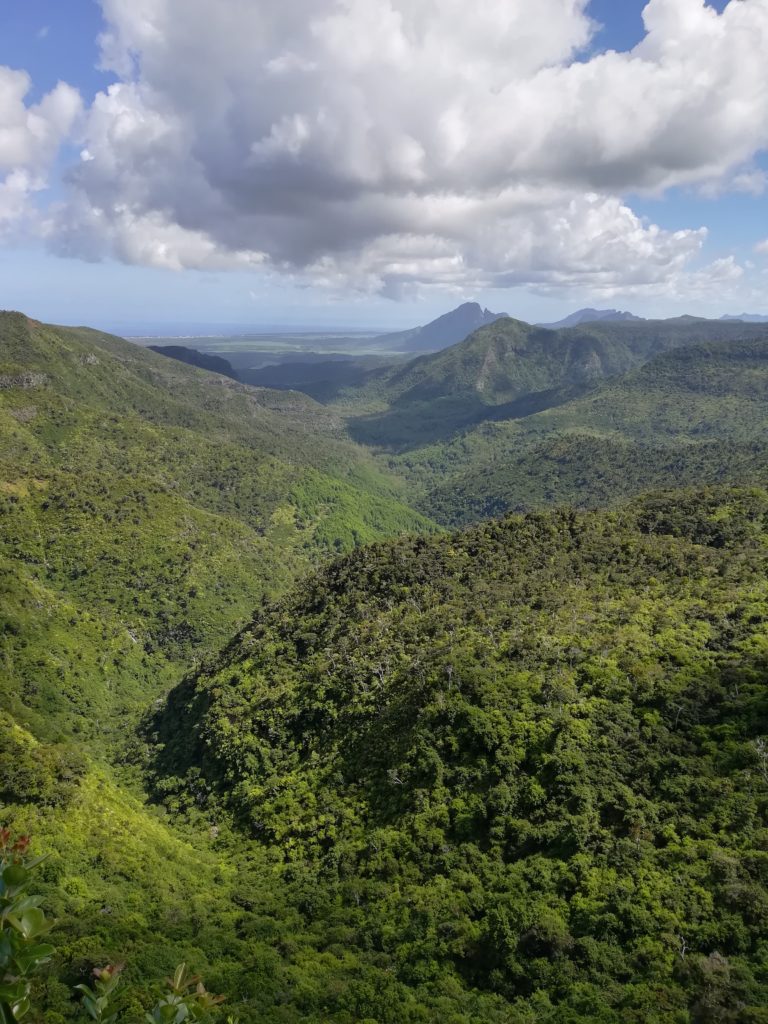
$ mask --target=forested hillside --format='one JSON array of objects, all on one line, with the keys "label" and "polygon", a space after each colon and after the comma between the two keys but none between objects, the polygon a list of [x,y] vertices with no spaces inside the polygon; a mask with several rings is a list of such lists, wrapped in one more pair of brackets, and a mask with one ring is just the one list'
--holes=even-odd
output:
[{"label": "forested hillside", "polygon": [[367,455],[344,440],[335,416],[302,395],[251,388],[199,371],[104,334],[43,326],[19,314],[0,314],[0,474],[3,706],[40,736],[96,735],[114,726],[116,712],[138,711],[199,654],[217,649],[264,595],[276,594],[322,555],[403,530],[428,527],[427,522],[402,504],[395,481],[374,467]]},{"label": "forested hillside", "polygon": [[767,480],[768,471],[768,339],[687,346],[652,359],[636,370],[598,384],[585,394],[542,411],[499,422],[489,422],[457,435],[445,443],[428,445],[391,461],[422,492],[418,504],[443,523],[461,524],[508,511],[570,503],[583,508],[614,503],[655,488]]},{"label": "forested hillside", "polygon": [[351,435],[365,444],[388,451],[410,451],[435,441],[447,441],[457,430],[486,421],[517,419],[545,409],[554,408],[585,392],[603,380],[619,376],[664,353],[679,348],[695,345],[768,339],[768,326],[703,320],[688,317],[664,321],[596,322],[573,328],[553,331],[507,318],[480,329],[463,342],[441,352],[418,358],[404,365],[372,374],[364,386],[342,390],[335,402],[346,417]]},{"label": "forested hillside", "polygon": [[[601,511],[546,510],[445,534],[434,522],[463,523],[509,509],[561,504],[613,506],[645,489],[687,483],[764,481],[767,340],[747,339],[635,354],[628,371],[611,342],[595,379],[572,337],[533,368],[531,330],[509,320],[503,367],[480,390],[502,415],[458,433],[447,421],[444,440],[374,457],[345,436],[345,415],[361,407],[323,407],[302,394],[256,388],[167,359],[99,332],[48,327],[15,313],[0,316],[0,825],[31,837],[43,856],[36,889],[55,927],[52,962],[35,982],[33,1012],[48,1024],[64,1024],[81,1014],[72,992],[100,964],[126,962],[122,1021],[137,1022],[156,997],[155,980],[189,962],[240,1024],[534,1024],[711,1024],[754,1024],[765,1019],[767,757],[768,493],[758,488],[675,491]],[[477,390],[474,341],[442,354],[446,388],[460,364],[457,392]]]},{"label": "forested hillside", "polygon": [[[326,950],[317,986],[323,1005],[306,1003],[294,1019],[267,999],[253,1020],[533,1022],[754,1022],[764,1020],[768,994],[764,955],[768,858],[768,700],[768,493],[755,489],[679,494],[644,500],[616,512],[531,514],[435,539],[408,540],[362,549],[262,613],[212,664],[183,683],[159,717],[158,793],[205,822],[231,811],[245,841],[273,855],[276,873],[305,925],[305,944]],[[290,962],[296,947],[283,944],[281,955]]]},{"label": "forested hillside", "polygon": [[[144,746],[136,730],[139,720],[197,658],[215,651],[266,597],[277,595],[322,558],[381,536],[434,527],[402,503],[399,485],[344,438],[339,420],[305,396],[252,388],[202,372],[99,332],[49,327],[8,312],[0,316],[0,797],[3,824],[32,836],[37,851],[48,855],[40,884],[46,908],[57,919],[56,958],[37,996],[49,1024],[78,1015],[71,986],[89,980],[93,965],[127,960],[126,977],[134,983],[131,1021],[142,1016],[137,998],[150,999],[148,987],[184,959],[210,971],[213,982],[237,998],[247,991],[237,948],[235,888],[247,875],[228,854],[212,851],[210,829],[185,835],[147,809],[136,772]],[[221,955],[230,948],[234,977]]]}]

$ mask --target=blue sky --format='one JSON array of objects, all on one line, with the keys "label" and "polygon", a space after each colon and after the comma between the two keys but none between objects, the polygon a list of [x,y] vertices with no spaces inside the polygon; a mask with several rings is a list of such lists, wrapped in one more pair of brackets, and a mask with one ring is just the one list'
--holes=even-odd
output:
[{"label": "blue sky", "polygon": [[[383,287],[362,287],[355,275],[355,259],[329,249],[333,272],[316,272],[328,262],[320,241],[316,264],[301,268],[283,236],[270,240],[268,272],[261,266],[239,264],[243,243],[234,214],[223,214],[212,235],[225,254],[210,265],[201,260],[180,270],[164,269],[138,255],[139,243],[82,243],[71,213],[66,235],[45,243],[36,232],[0,234],[0,305],[53,321],[91,324],[126,331],[183,324],[293,325],[398,327],[424,321],[468,297],[525,319],[554,319],[578,305],[622,306],[646,314],[672,315],[686,310],[711,315],[740,311],[733,303],[758,301],[757,274],[764,272],[754,248],[768,236],[768,203],[758,184],[768,162],[758,146],[738,171],[740,184],[695,182],[648,188],[622,184],[615,193],[646,225],[656,225],[663,233],[664,251],[651,253],[649,260],[670,259],[670,274],[679,274],[684,244],[689,244],[685,273],[693,276],[719,261],[739,264],[741,276],[731,275],[720,290],[697,285],[698,292],[674,294],[660,286],[636,284],[643,274],[635,268],[623,295],[620,274],[610,292],[597,292],[572,269],[559,273],[548,252],[535,258],[547,266],[546,276],[525,273],[525,255],[510,256],[521,264],[508,274],[497,264],[474,271],[466,280],[420,278],[421,269],[401,288],[402,253],[390,258],[384,271],[375,260],[379,238],[366,239],[374,256],[366,281],[382,274]],[[62,81],[77,88],[88,111],[95,97],[121,78],[115,71],[101,69],[98,37],[106,26],[98,0],[6,0],[0,7],[0,66],[27,71],[32,82],[25,106],[37,104]],[[628,51],[644,38],[643,0],[592,0],[587,13],[602,25],[575,59],[586,63],[607,50]],[[83,168],[80,154],[98,130],[84,121],[70,131],[45,170],[49,187],[31,197],[36,210],[46,212],[52,203],[70,203],[72,174]],[[114,165],[99,153],[86,166],[80,201],[91,202],[113,188]],[[563,188],[563,209],[571,209],[593,190],[569,181]],[[691,233],[706,226],[708,238],[697,248],[689,234],[687,243],[675,240],[675,233]],[[302,236],[313,240],[328,212],[324,206]],[[125,0],[125,48],[130,50],[130,31],[138,31]],[[255,227],[246,248],[261,250],[261,231]],[[458,188],[462,197],[475,191],[471,177]],[[563,219],[555,211],[542,230]],[[721,13],[728,5],[727,0],[709,4]],[[519,233],[521,222],[517,214],[509,229]],[[469,239],[465,252],[475,252],[478,242]],[[178,52],[169,40],[169,62]],[[588,258],[601,247],[599,234]],[[308,162],[301,172],[310,175],[314,167]],[[179,222],[188,228],[189,209]],[[618,244],[612,235],[605,248]],[[646,244],[656,245],[652,231]],[[111,199],[116,209],[123,199]]]},{"label": "blue sky", "polygon": [[5,0],[0,9],[0,63],[26,70],[32,78],[32,99],[38,99],[61,79],[70,82],[90,97],[114,80],[114,76],[98,70],[99,56],[97,37],[104,27],[100,5],[94,0],[25,0],[21,2]]}]

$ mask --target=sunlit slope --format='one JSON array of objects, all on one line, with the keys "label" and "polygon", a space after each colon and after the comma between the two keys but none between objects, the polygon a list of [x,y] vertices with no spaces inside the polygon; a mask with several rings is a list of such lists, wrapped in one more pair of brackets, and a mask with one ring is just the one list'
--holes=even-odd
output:
[{"label": "sunlit slope", "polygon": [[[249,993],[249,980],[232,973],[239,961],[270,957],[267,943],[243,942],[235,936],[243,912],[235,897],[253,887],[244,861],[238,871],[229,850],[215,851],[209,829],[196,836],[181,836],[167,821],[116,782],[111,771],[64,746],[40,743],[0,712],[0,811],[3,823],[17,834],[30,835],[34,852],[47,857],[34,885],[55,927],[49,939],[57,951],[46,980],[35,985],[34,999],[49,1024],[81,1017],[71,989],[79,982],[90,983],[92,967],[112,963],[125,964],[125,980],[131,992],[127,1015],[131,1020],[144,1018],[138,1000],[150,998],[148,990],[184,960],[200,970],[215,991],[228,991],[233,1002]],[[262,864],[261,877],[268,877],[268,864]]]},{"label": "sunlit slope", "polygon": [[[358,1006],[359,1017],[392,1021],[452,1019],[622,1024],[759,1019],[768,998],[764,968],[766,844],[768,700],[768,493],[746,489],[672,494],[610,512],[530,514],[439,538],[408,540],[364,549],[322,571],[314,582],[262,612],[217,660],[176,689],[159,721],[161,793],[214,815],[227,806],[248,835],[284,860],[282,878],[295,882],[316,927],[330,928],[359,959],[361,974],[384,968],[416,997],[422,1011],[395,1015],[370,986]],[[479,993],[504,1002],[506,1013],[494,1002],[473,1017],[466,1006]],[[342,993],[316,1019],[337,1020]]]},{"label": "sunlit slope", "polygon": [[430,528],[428,522],[404,505],[396,482],[376,468],[364,452],[342,438],[336,418],[305,396],[252,388],[172,361],[111,336],[38,324],[18,314],[0,314],[0,573],[4,590],[1,662],[4,702],[21,718],[50,735],[62,729],[91,731],[162,690],[179,665],[219,644],[265,595],[275,594],[321,555],[402,531]]}]

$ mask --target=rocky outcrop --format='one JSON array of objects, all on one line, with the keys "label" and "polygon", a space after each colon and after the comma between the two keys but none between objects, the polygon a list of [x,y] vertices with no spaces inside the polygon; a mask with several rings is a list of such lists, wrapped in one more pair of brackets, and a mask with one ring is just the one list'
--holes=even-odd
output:
[{"label": "rocky outcrop", "polygon": [[27,389],[34,389],[44,386],[47,382],[48,378],[46,374],[33,372],[18,372],[20,373],[0,374],[0,390]]}]

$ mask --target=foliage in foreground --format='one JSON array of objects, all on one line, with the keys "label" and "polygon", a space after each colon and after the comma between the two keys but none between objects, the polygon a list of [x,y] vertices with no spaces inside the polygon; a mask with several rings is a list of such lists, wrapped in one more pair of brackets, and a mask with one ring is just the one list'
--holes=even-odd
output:
[{"label": "foliage in foreground", "polygon": [[3,827],[0,831],[0,1020],[5,1024],[12,1024],[26,1016],[31,1007],[32,978],[51,958],[54,947],[43,940],[52,927],[40,906],[40,897],[30,893],[31,874],[42,858],[30,858],[27,853],[29,842],[28,837],[20,837],[14,841],[9,830]]},{"label": "foliage in foreground", "polygon": [[[192,975],[185,964],[180,964],[172,976],[166,979],[167,992],[144,1017],[148,1024],[179,1024],[211,1021],[211,1012],[224,1001],[224,996],[214,996],[206,990],[199,976]],[[82,996],[82,1006],[89,1018],[99,1024],[118,1024],[126,1019],[121,1010],[118,990],[122,969],[121,965],[108,965],[107,967],[94,969],[93,987],[83,983],[75,987]]]},{"label": "foliage in foreground", "polygon": [[[55,951],[52,944],[42,941],[54,927],[41,908],[42,896],[31,893],[35,869],[44,861],[45,857],[32,857],[29,852],[30,840],[26,835],[14,839],[9,829],[3,827],[0,831],[0,1021],[4,1024],[15,1024],[28,1016],[33,1006],[33,984],[44,965],[50,962]],[[167,991],[145,1015],[148,1024],[182,1024],[186,1021],[203,1023],[212,1021],[211,1012],[224,1001],[224,996],[215,996],[208,992],[200,979],[181,964],[166,981]],[[98,1024],[119,1024],[128,1021],[118,988],[122,969],[120,964],[94,969],[92,986],[83,983],[74,987],[82,998],[81,1006],[85,1014]]]}]

